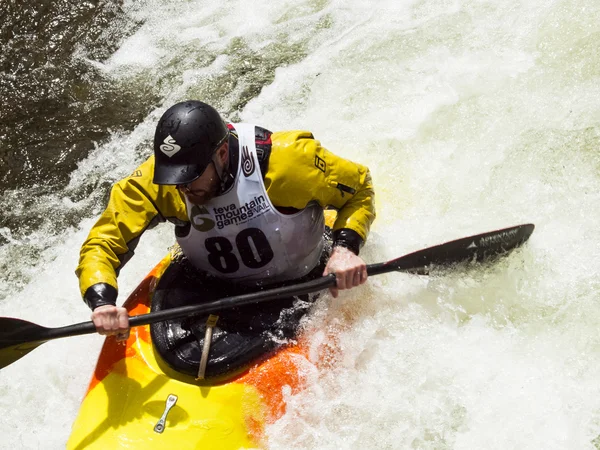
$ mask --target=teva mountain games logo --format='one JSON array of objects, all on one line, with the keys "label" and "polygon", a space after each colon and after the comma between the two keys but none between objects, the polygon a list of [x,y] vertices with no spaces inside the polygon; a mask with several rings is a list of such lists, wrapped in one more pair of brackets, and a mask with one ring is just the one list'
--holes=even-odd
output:
[{"label": "teva mountain games logo", "polygon": [[245,176],[245,177],[249,177],[253,173],[255,169],[255,165],[254,160],[250,154],[247,146],[242,146],[242,170]]},{"label": "teva mountain games logo", "polygon": [[204,206],[194,206],[191,211],[191,224],[197,231],[206,232],[211,230],[216,226],[219,230],[231,225],[241,225],[256,217],[258,217],[272,209],[264,195],[259,195],[241,205],[233,203],[225,206],[212,208],[212,213]]},{"label": "teva mountain games logo", "polygon": [[253,218],[260,216],[271,209],[270,205],[262,194],[241,205],[238,205],[233,203],[228,206],[213,208],[214,216],[216,220],[217,228],[220,229],[230,225],[240,225],[247,222]]},{"label": "teva mountain games logo", "polygon": [[159,147],[162,152],[169,157],[171,157],[175,155],[181,148],[176,142],[174,138],[169,135],[168,135],[163,142]]}]

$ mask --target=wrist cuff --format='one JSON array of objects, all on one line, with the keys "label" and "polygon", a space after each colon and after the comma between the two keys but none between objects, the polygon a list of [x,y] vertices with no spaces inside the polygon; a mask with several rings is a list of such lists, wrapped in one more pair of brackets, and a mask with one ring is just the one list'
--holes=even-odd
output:
[{"label": "wrist cuff", "polygon": [[84,301],[92,311],[99,306],[111,305],[116,307],[116,301],[118,294],[117,289],[106,283],[98,283],[89,287],[86,291],[83,298]]},{"label": "wrist cuff", "polygon": [[361,248],[364,242],[358,233],[353,230],[346,228],[342,228],[333,232],[333,239],[334,237],[333,245],[334,247],[339,246],[347,248],[357,255],[358,255]]}]

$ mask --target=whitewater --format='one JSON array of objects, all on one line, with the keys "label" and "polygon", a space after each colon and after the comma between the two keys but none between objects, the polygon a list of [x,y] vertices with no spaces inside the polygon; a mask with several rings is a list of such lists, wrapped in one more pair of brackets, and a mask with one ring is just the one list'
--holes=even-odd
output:
[{"label": "whitewater", "polygon": [[[72,56],[100,71],[109,81],[152,91],[159,100],[132,131],[115,131],[82,160],[62,188],[39,196],[36,202],[10,204],[43,224],[24,238],[2,227],[1,266],[15,268],[0,275],[0,315],[22,318],[51,328],[89,320],[90,312],[81,300],[74,272],[80,247],[104,204],[103,187],[133,172],[150,153],[155,122],[169,105],[187,98],[214,104],[228,120],[255,123],[271,130],[308,129],[328,150],[370,167],[376,191],[377,218],[361,255],[367,263],[379,262],[446,241],[522,223],[535,223],[536,229],[528,243],[495,265],[429,277],[394,273],[370,278],[366,286],[321,300],[310,318],[311,345],[339,348],[339,357],[326,367],[307,365],[308,388],[288,399],[287,414],[266,429],[269,449],[600,449],[600,51],[600,3],[590,0],[350,0],[225,1],[127,0],[122,4],[129,20],[137,26],[107,59],[96,60],[76,51]],[[0,449],[63,449],[104,340],[97,334],[49,342],[0,372]],[[174,243],[173,228],[166,224],[146,233],[119,279],[121,303]],[[38,248],[35,258],[20,252],[24,244]],[[2,198],[21,198],[23,191],[6,190]],[[74,198],[70,193],[85,188],[87,195]]]}]

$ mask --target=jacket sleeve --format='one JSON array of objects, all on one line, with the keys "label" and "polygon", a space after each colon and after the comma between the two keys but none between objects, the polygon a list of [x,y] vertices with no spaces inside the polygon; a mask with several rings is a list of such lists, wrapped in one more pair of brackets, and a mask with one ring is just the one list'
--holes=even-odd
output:
[{"label": "jacket sleeve", "polygon": [[366,240],[371,225],[375,218],[374,190],[369,170],[366,166],[361,165],[335,155],[327,150],[307,131],[288,131],[272,133],[272,148],[265,183],[271,201],[277,206],[303,209],[312,201],[316,201],[324,208],[331,207],[339,210],[333,227],[334,238],[358,253],[358,247]]},{"label": "jacket sleeve", "polygon": [[186,221],[185,204],[180,194],[174,186],[160,186],[152,183],[154,164],[153,155],[128,177],[113,185],[107,207],[91,230],[81,249],[79,264],[76,271],[79,281],[81,294],[88,305],[92,308],[107,304],[116,304],[117,290],[117,275],[125,263],[133,256],[135,248],[143,232],[166,220],[176,221]]}]

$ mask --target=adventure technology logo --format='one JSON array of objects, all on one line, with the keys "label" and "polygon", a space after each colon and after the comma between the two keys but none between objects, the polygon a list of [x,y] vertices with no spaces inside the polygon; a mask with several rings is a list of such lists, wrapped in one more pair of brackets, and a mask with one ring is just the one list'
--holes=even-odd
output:
[{"label": "adventure technology logo", "polygon": [[244,146],[242,148],[242,170],[245,176],[245,177],[249,177],[253,173],[255,169],[255,165],[254,160],[250,154],[248,147]]},{"label": "adventure technology logo", "polygon": [[511,229],[513,230],[503,231],[498,234],[493,234],[489,236],[485,236],[480,238],[477,245],[474,240],[467,248],[467,249],[492,246],[498,244],[506,243],[514,240],[517,236],[520,230],[518,229]]},{"label": "adventure technology logo", "polygon": [[168,135],[160,146],[160,150],[166,155],[170,157],[174,156],[181,148],[176,142],[174,138],[169,135]]}]

